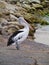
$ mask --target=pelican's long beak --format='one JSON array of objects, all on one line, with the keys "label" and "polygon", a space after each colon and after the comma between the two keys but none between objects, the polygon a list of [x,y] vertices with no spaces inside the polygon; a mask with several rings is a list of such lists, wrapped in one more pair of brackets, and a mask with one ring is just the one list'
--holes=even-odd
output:
[{"label": "pelican's long beak", "polygon": [[33,30],[32,26],[28,23],[30,29]]}]

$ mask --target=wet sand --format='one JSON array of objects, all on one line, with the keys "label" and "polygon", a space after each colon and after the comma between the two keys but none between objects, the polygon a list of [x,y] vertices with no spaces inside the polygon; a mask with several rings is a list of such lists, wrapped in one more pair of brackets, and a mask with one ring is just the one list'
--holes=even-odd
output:
[{"label": "wet sand", "polygon": [[8,47],[6,46],[7,44],[7,38],[4,38],[0,36],[0,65],[49,65],[49,46],[45,45],[40,43],[40,44],[36,42],[35,42],[32,40],[26,40],[21,44],[20,45],[20,50],[18,50],[14,47],[16,46],[11,45],[13,46]]}]

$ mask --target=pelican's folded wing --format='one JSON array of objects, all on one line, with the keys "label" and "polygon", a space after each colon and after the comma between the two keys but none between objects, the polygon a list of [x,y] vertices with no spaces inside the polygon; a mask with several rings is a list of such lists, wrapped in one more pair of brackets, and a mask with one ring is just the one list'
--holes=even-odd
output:
[{"label": "pelican's folded wing", "polygon": [[15,37],[17,41],[17,39],[16,36],[20,33],[24,31],[15,31],[9,38],[7,43],[7,47],[8,46],[12,45],[15,41],[13,38]]}]

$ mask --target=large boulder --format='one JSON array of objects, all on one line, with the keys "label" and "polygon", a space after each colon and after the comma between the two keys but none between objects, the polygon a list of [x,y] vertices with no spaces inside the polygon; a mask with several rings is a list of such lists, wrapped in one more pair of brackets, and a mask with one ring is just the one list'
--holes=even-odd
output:
[{"label": "large boulder", "polygon": [[41,8],[39,9],[43,8],[43,6],[39,4],[33,4],[33,7],[36,8]]},{"label": "large boulder", "polygon": [[5,13],[5,14],[9,13],[13,13],[16,12],[17,8],[18,9],[15,5],[9,4],[8,3],[4,1],[0,1],[0,13]]},{"label": "large boulder", "polygon": [[31,2],[35,2],[40,3],[40,0],[20,0],[20,2],[26,2],[24,3],[28,2],[27,3]]},{"label": "large boulder", "polygon": [[27,9],[31,9],[30,5],[26,4],[24,4],[21,6]]},{"label": "large boulder", "polygon": [[0,24],[7,24],[8,22],[6,19],[2,18],[0,18]]}]

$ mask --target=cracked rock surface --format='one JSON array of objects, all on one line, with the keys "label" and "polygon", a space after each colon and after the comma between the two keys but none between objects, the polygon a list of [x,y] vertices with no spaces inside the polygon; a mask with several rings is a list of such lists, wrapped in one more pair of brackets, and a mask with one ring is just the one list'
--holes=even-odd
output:
[{"label": "cracked rock surface", "polygon": [[[49,65],[49,46],[39,43],[35,42],[31,40],[27,40],[25,41],[21,44],[20,45],[20,50],[18,50],[15,48],[16,47],[12,45],[8,47],[5,45],[7,45],[7,41],[8,39],[0,36],[0,41],[1,39],[0,44],[0,65],[12,65],[10,64],[15,65]],[[4,42],[3,43],[3,41],[4,41]]]}]

